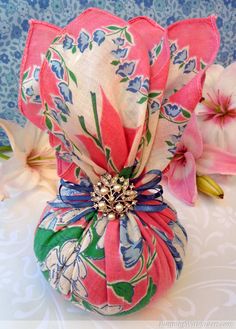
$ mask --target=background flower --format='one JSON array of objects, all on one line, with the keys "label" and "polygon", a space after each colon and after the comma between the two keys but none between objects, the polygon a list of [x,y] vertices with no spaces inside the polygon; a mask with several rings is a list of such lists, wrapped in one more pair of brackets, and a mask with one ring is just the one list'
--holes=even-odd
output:
[{"label": "background flower", "polygon": [[12,122],[0,120],[0,125],[5,131],[9,139],[13,153],[8,160],[2,160],[0,164],[0,199],[8,198],[18,194],[24,191],[29,190],[37,186],[44,186],[53,194],[55,194],[57,185],[58,177],[56,171],[56,161],[53,149],[50,147],[47,134],[41,131],[32,124],[28,122],[24,128]]},{"label": "background flower", "polygon": [[206,71],[206,78],[203,90],[203,98],[196,109],[199,126],[204,142],[218,147],[226,151],[236,154],[235,131],[236,133],[236,62],[225,68],[220,65],[213,65]]},{"label": "background flower", "polygon": [[176,144],[175,154],[169,165],[166,169],[165,175],[168,181],[168,186],[170,190],[176,197],[190,205],[194,204],[197,198],[197,188],[196,175],[221,174],[236,174],[236,156],[213,145],[204,143],[198,126],[195,114],[193,113],[191,118],[180,140]]}]

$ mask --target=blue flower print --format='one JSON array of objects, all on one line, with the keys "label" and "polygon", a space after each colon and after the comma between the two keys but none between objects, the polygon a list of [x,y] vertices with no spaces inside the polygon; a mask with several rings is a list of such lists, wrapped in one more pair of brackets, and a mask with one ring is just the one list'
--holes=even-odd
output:
[{"label": "blue flower print", "polygon": [[151,112],[152,114],[156,112],[160,109],[160,106],[158,102],[154,101],[152,102],[150,108],[151,106]]},{"label": "blue flower print", "polygon": [[174,156],[176,152],[177,147],[175,146],[168,148],[168,152],[169,152]]},{"label": "blue flower print", "polygon": [[223,19],[221,17],[217,17],[217,22],[216,20],[217,26],[219,29],[223,26]]},{"label": "blue flower print", "polygon": [[166,24],[169,25],[173,24],[176,20],[174,16],[172,15],[173,16],[169,16],[166,21]]},{"label": "blue flower print", "polygon": [[63,133],[55,132],[54,131],[54,135],[69,149],[67,150],[71,150],[71,145],[69,141],[68,141]]},{"label": "blue flower print", "polygon": [[73,104],[72,99],[72,93],[68,86],[65,82],[60,82],[58,85],[60,92],[66,102],[71,102],[69,103]]},{"label": "blue flower print", "polygon": [[16,59],[20,59],[21,57],[21,52],[17,51],[14,52],[14,56]]},{"label": "blue flower print", "polygon": [[64,115],[69,115],[70,112],[68,106],[58,97],[54,97],[54,102],[57,108],[58,109],[62,111],[62,113],[66,114]]},{"label": "blue flower print", "polygon": [[178,52],[176,56],[175,55],[173,63],[176,64],[180,64],[184,62],[187,58],[187,50],[185,49],[181,50],[183,51]]},{"label": "blue flower print", "polygon": [[39,81],[39,76],[40,68],[38,67],[36,67],[33,73],[33,78],[34,76],[35,81]]},{"label": "blue flower print", "polygon": [[140,89],[142,84],[142,80],[140,76],[139,77],[135,77],[135,79],[129,81],[128,87],[127,90],[134,93],[138,92]]},{"label": "blue flower print", "polygon": [[29,28],[29,23],[27,19],[24,19],[21,24],[21,26],[23,30],[23,31],[27,32]]},{"label": "blue flower print", "polygon": [[29,5],[33,7],[37,4],[37,0],[26,0]]},{"label": "blue flower print", "polygon": [[149,79],[145,79],[143,82],[142,87],[148,91],[149,89]]},{"label": "blue flower print", "polygon": [[185,16],[189,16],[191,13],[192,9],[192,5],[190,1],[187,1],[182,7],[182,11]]},{"label": "blue flower print", "polygon": [[176,266],[177,278],[178,278],[183,266],[183,262],[181,256],[179,252],[176,248],[177,244],[183,251],[183,244],[178,237],[178,239],[177,240],[177,235],[174,229],[174,237],[172,240],[168,238],[167,234],[164,232],[151,225],[152,228],[165,243],[173,257],[175,261]]},{"label": "blue flower print", "polygon": [[234,50],[233,55],[233,59],[236,60],[236,50]]},{"label": "blue flower print", "polygon": [[41,100],[40,95],[35,95],[35,96],[32,101],[34,103],[40,104],[41,102]]},{"label": "blue flower print", "polygon": [[134,266],[138,261],[139,260],[142,253],[143,247],[143,243],[141,235],[137,224],[135,220],[130,221],[132,220],[129,218],[125,217],[120,220],[120,250],[123,257],[123,260],[126,268],[130,268]]},{"label": "blue flower print", "polygon": [[134,62],[126,62],[123,64],[119,65],[118,70],[117,68],[116,74],[118,74],[122,77],[130,76],[134,72],[135,64]]},{"label": "blue flower print", "polygon": [[17,8],[13,2],[8,2],[6,5],[6,15],[9,16],[13,15],[17,10]]},{"label": "blue flower print", "polygon": [[173,144],[177,144],[179,141],[181,137],[181,133],[180,135],[172,134],[174,135],[170,135],[170,139]]},{"label": "blue flower print", "polygon": [[148,51],[149,61],[150,65],[153,65],[154,61],[154,57],[152,52],[150,50]]},{"label": "blue flower print", "polygon": [[135,0],[135,3],[140,6],[143,2],[144,3],[144,7],[149,8],[151,8],[153,4],[153,0]]},{"label": "blue flower print", "polygon": [[169,104],[171,103],[164,105],[164,109],[167,115],[172,117],[176,117],[177,116],[181,113],[181,109],[178,105],[174,104]]},{"label": "blue flower print", "polygon": [[9,102],[8,103],[9,108],[14,108],[15,107],[15,103],[11,101]]},{"label": "blue flower print", "polygon": [[63,79],[64,71],[64,70],[61,64],[58,60],[52,60],[51,63],[51,68],[52,70],[55,74],[58,79]]},{"label": "blue flower print", "polygon": [[[62,0],[53,0],[51,4],[51,8],[49,9],[51,9],[53,13],[61,14],[63,11],[64,15],[68,14],[67,7],[69,7],[69,4],[66,4],[65,0],[64,3],[64,5]],[[65,7],[64,6],[65,3]]]},{"label": "blue flower print", "polygon": [[4,64],[8,64],[9,63],[9,59],[8,55],[4,53],[5,54],[1,54],[0,57],[0,61],[4,63]]},{"label": "blue flower print", "polygon": [[40,9],[47,9],[49,5],[49,0],[39,0],[39,5]]},{"label": "blue flower print", "polygon": [[93,34],[93,38],[94,42],[95,42],[100,46],[103,41],[104,43],[105,37],[105,32],[101,30],[96,30]]},{"label": "blue flower print", "polygon": [[153,0],[144,0],[144,6],[150,8],[153,4]]},{"label": "blue flower print", "polygon": [[171,57],[177,49],[176,45],[174,44],[176,43],[172,43],[170,47]]},{"label": "blue flower print", "polygon": [[196,63],[195,59],[193,59],[189,61],[188,62],[184,67],[184,73],[188,73],[192,72],[195,68],[196,67]]},{"label": "blue flower print", "polygon": [[13,85],[16,79],[17,78],[15,73],[13,69],[12,69],[8,71],[7,70],[5,77],[7,84],[12,85]]},{"label": "blue flower print", "polygon": [[34,91],[32,86],[25,89],[27,90],[25,92],[27,96],[33,96],[34,95]]},{"label": "blue flower print", "polygon": [[66,35],[63,41],[63,49],[67,50],[72,48],[73,44],[73,42],[74,40],[70,37]]},{"label": "blue flower print", "polygon": [[114,57],[118,59],[126,57],[128,49],[127,48],[121,49],[119,48],[110,52],[114,55]]},{"label": "blue flower print", "polygon": [[19,26],[13,24],[13,27],[11,33],[11,38],[20,39],[21,35],[22,35],[22,31]]},{"label": "blue flower print", "polygon": [[78,47],[80,50],[82,54],[86,48],[87,48],[89,44],[89,40],[90,38],[88,34],[84,32],[81,32],[78,39]]},{"label": "blue flower print", "polygon": [[55,110],[51,110],[51,114],[55,121],[59,124],[61,123],[61,119],[57,112]]},{"label": "blue flower print", "polygon": [[119,46],[123,46],[124,44],[124,39],[120,37],[117,38],[112,40],[113,41],[115,45]]}]

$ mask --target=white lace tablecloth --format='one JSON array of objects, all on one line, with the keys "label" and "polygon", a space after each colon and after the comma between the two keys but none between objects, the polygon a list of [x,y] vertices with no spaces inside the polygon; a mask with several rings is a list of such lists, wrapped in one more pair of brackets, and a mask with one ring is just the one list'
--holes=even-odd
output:
[{"label": "white lace tablecloth", "polygon": [[[129,321],[131,329],[132,319],[142,324],[142,328],[151,328],[149,320],[236,320],[236,177],[221,179],[225,194],[224,200],[214,200],[204,196],[199,197],[196,207],[190,207],[185,205],[166,192],[165,197],[173,204],[177,210],[181,221],[188,233],[189,239],[184,269],[180,278],[169,292],[160,300],[151,304],[141,311],[122,318],[112,319],[105,318],[80,310],[63,299],[56,291],[52,290],[39,271],[33,251],[33,241],[34,231],[45,203],[51,196],[44,190],[38,188],[15,199],[0,203],[0,328],[20,328],[21,323],[26,328],[117,328],[120,321]],[[82,320],[85,325],[78,325]]]}]

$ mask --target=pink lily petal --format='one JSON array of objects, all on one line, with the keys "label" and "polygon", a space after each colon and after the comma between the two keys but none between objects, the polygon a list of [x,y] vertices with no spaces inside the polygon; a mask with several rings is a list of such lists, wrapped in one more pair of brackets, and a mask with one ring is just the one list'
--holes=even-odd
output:
[{"label": "pink lily petal", "polygon": [[218,64],[212,64],[207,70],[204,84],[203,91],[203,95],[201,95],[205,98],[208,98],[209,92],[211,95],[212,91],[212,88],[214,88],[218,82],[221,75],[224,70],[224,67]]},{"label": "pink lily petal", "polygon": [[169,167],[168,176],[168,186],[170,190],[175,196],[189,205],[193,205],[195,202],[197,197],[196,174],[196,167],[195,160],[193,156],[190,152],[186,152],[182,158],[176,159],[171,162]]},{"label": "pink lily petal", "polygon": [[191,118],[182,136],[181,141],[184,145],[186,149],[192,153],[195,159],[199,158],[201,155],[203,151],[203,144],[201,134],[197,125],[197,121],[195,113],[193,113]]},{"label": "pink lily petal", "polygon": [[229,152],[236,153],[235,135],[236,123],[236,63],[233,63],[225,69],[218,65],[213,65],[206,71],[206,81],[203,92],[204,100],[196,107],[197,116],[204,143],[214,145],[221,148],[225,151]]},{"label": "pink lily petal", "polygon": [[222,72],[222,74],[221,74],[217,84],[215,85],[215,89],[220,91],[220,94],[225,96],[227,97],[236,96],[235,94],[236,90],[236,62],[233,63],[225,68]]},{"label": "pink lily petal", "polygon": [[218,174],[235,175],[236,173],[236,154],[233,154],[229,152],[227,152],[215,146],[207,144],[204,144],[203,154],[202,155],[197,161],[197,172],[198,172],[202,174]]}]

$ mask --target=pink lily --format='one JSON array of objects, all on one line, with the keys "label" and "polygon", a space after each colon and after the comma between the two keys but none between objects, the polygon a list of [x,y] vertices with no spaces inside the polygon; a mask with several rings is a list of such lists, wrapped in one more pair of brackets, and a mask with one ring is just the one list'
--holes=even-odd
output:
[{"label": "pink lily", "polygon": [[232,155],[230,152],[224,151],[216,146],[204,143],[198,126],[195,113],[193,114],[182,136],[181,140],[177,142],[175,154],[169,165],[164,172],[168,180],[168,186],[171,192],[178,198],[190,205],[194,205],[197,198],[197,188],[196,177],[197,175],[220,174],[227,174],[232,175],[236,174],[236,155]]},{"label": "pink lily", "polygon": [[236,154],[235,132],[236,130],[236,62],[235,62],[225,68],[220,65],[212,65],[206,72],[206,78],[203,89],[203,99],[201,103],[199,103],[196,109],[197,118],[199,123],[199,127],[203,138],[204,143],[214,145],[226,151]]}]

